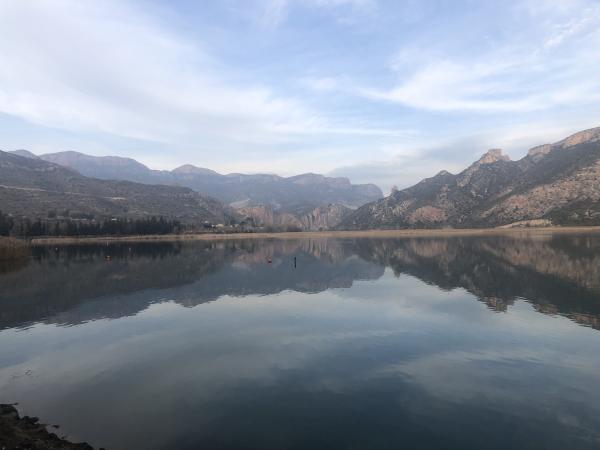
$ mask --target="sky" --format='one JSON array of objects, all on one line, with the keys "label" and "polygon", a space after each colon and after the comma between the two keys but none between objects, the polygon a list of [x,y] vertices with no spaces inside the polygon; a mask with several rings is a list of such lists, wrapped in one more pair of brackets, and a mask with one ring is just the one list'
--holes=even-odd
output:
[{"label": "sky", "polygon": [[357,183],[374,182],[387,191],[394,185],[404,188],[443,169],[458,172],[490,148],[501,148],[514,159],[522,157],[531,146],[558,140],[573,132],[600,125],[600,2],[596,0],[405,0],[170,0],[97,0],[0,0],[0,150],[27,149],[37,154],[70,150],[96,155],[130,156],[154,169],[171,169],[186,163],[223,172],[274,173],[286,176],[308,171],[346,177]]}]

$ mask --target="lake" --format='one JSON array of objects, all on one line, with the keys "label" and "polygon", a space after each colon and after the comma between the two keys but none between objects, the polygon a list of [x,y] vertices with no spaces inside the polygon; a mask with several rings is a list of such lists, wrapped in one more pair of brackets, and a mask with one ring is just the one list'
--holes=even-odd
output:
[{"label": "lake", "polygon": [[600,234],[520,234],[497,236],[349,239],[243,240],[204,242],[67,246],[35,249],[30,261],[0,266],[0,403],[19,402],[20,413],[39,417],[42,422],[61,425],[57,434],[109,449],[526,449],[600,449]]}]

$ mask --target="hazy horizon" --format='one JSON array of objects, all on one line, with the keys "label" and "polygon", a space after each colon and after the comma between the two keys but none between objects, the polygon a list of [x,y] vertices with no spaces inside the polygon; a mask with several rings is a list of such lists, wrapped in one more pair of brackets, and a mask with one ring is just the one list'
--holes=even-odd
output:
[{"label": "hazy horizon", "polygon": [[473,2],[350,0],[272,0],[195,2],[133,1],[78,2],[69,0],[6,3],[0,11],[0,50],[4,58],[0,73],[0,150],[26,149],[37,154],[70,150],[98,156],[113,155],[133,158],[151,168],[169,170],[186,163],[225,173],[275,173],[284,177],[306,172],[348,177],[353,183],[375,183],[386,192],[394,184],[404,188],[443,169],[457,173],[489,148],[501,148],[515,160],[530,148],[600,124],[600,4],[591,0],[556,1],[537,0],[479,4]]}]

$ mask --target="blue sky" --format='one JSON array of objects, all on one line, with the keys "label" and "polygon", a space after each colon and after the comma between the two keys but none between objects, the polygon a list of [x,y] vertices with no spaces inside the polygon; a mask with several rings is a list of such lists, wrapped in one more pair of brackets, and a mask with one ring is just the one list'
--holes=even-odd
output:
[{"label": "blue sky", "polygon": [[153,168],[170,169],[187,162],[225,172],[271,172],[287,175],[308,171],[348,176],[355,182],[375,182],[387,191],[393,183],[403,188],[442,169],[458,171],[490,147],[502,147],[512,158],[519,158],[533,145],[559,139],[574,131],[600,125],[600,2],[589,0],[453,1],[316,0],[120,1],[39,0],[35,1],[5,0],[0,5],[0,149],[26,148],[36,153],[72,150],[99,155],[114,154],[133,157]]}]

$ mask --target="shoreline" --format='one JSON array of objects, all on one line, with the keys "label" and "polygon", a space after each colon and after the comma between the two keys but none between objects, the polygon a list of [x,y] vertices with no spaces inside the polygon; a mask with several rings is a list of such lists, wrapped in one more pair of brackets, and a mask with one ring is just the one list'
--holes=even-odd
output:
[{"label": "shoreline", "polygon": [[[0,448],[31,449],[52,449],[75,450],[94,450],[93,447],[86,443],[74,443],[58,436],[55,433],[48,431],[49,425],[40,423],[38,417],[21,416],[13,404],[0,404]],[[59,427],[55,425],[54,428],[58,429]]]},{"label": "shoreline", "polygon": [[35,246],[119,243],[159,242],[200,241],[213,241],[259,239],[272,239],[345,238],[395,238],[428,237],[479,236],[526,234],[542,235],[576,233],[593,233],[600,232],[600,226],[568,226],[564,227],[552,226],[550,227],[530,227],[463,229],[409,229],[334,231],[269,232],[253,233],[206,233],[184,234],[121,236],[43,237],[35,238],[30,241],[30,245]]}]

